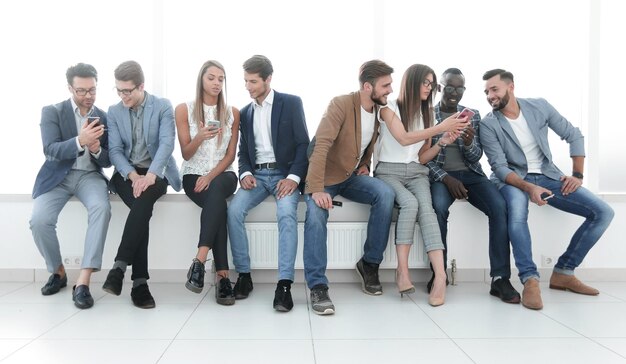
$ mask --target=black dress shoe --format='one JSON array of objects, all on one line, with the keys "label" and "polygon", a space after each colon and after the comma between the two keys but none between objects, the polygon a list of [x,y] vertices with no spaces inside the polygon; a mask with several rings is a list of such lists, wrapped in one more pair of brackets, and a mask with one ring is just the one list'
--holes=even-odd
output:
[{"label": "black dress shoe", "polygon": [[115,268],[110,270],[104,283],[102,288],[105,292],[119,296],[121,294],[124,276],[124,272],[119,268]]},{"label": "black dress shoe", "polygon": [[[433,273],[431,278],[427,283],[427,293],[430,293],[432,289],[433,283],[435,278],[435,274]],[[446,272],[446,286],[450,285],[449,284],[449,282],[448,277]]]},{"label": "black dress shoe", "polygon": [[356,264],[356,270],[360,277],[362,281],[362,288],[363,292],[372,295],[382,295],[382,286],[380,282],[378,272],[379,264],[365,262],[362,257]]},{"label": "black dress shoe", "polygon": [[501,278],[491,282],[491,287],[490,294],[494,296],[499,297],[503,302],[516,304],[520,302],[520,294],[514,288],[511,284],[509,278]]},{"label": "black dress shoe", "polygon": [[194,258],[190,267],[187,274],[188,281],[184,284],[187,289],[195,293],[201,293],[203,289],[204,285],[205,267],[203,263],[198,259]]},{"label": "black dress shoe", "polygon": [[41,289],[42,295],[51,295],[55,294],[59,292],[61,288],[67,287],[67,274],[63,277],[56,273],[53,273],[49,278],[47,282]]},{"label": "black dress shoe", "polygon": [[155,302],[150,292],[147,284],[143,284],[132,288],[131,293],[131,297],[133,304],[137,307],[145,309],[155,308]]},{"label": "black dress shoe", "polygon": [[274,309],[280,312],[288,312],[292,309],[294,305],[292,297],[290,290],[292,281],[288,280],[280,280],[275,291],[275,295],[274,299],[273,304]]},{"label": "black dress shoe", "polygon": [[234,288],[234,294],[236,299],[244,299],[248,297],[250,292],[253,290],[253,285],[250,273],[240,273]]},{"label": "black dress shoe", "polygon": [[233,305],[235,302],[235,297],[231,281],[226,277],[222,277],[218,283],[216,289],[216,303],[223,305]]},{"label": "black dress shoe", "polygon": [[94,304],[94,300],[90,293],[89,287],[86,285],[81,285],[75,286],[73,288],[72,296],[74,303],[76,307],[82,309],[86,309],[91,308]]}]

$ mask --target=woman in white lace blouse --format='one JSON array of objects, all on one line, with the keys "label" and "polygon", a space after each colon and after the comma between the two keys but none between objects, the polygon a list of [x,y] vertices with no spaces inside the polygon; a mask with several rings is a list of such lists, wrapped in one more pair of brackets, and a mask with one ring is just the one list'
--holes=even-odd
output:
[{"label": "woman in white lace blouse", "polygon": [[227,245],[227,206],[226,199],[236,191],[237,179],[233,166],[238,139],[239,121],[239,110],[226,104],[225,83],[226,79],[224,67],[218,61],[210,60],[203,64],[198,75],[195,100],[178,105],[175,111],[176,127],[184,161],[182,165],[183,187],[187,196],[202,209],[200,220],[200,234],[197,253],[188,272],[186,286],[191,292],[200,293],[204,286],[205,265],[209,250],[213,249],[213,256],[217,273],[216,302],[227,306],[234,304],[235,300],[228,274]]}]

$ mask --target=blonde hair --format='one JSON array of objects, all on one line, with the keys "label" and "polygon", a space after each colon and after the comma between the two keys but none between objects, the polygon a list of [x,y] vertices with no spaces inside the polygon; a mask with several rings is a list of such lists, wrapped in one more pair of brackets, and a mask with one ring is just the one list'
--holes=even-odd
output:
[{"label": "blonde hair", "polygon": [[[224,72],[224,75],[226,75],[225,69],[221,63],[215,60],[207,60],[202,66],[198,74],[197,80],[196,95],[193,113],[194,120],[198,123],[198,127],[200,128],[205,126],[205,122],[203,96],[204,91],[203,82],[203,77],[204,75],[210,67],[216,67]],[[224,86],[218,95],[217,99],[216,118],[220,123],[220,127],[225,127],[228,120],[229,112],[226,102],[226,77],[224,80]],[[220,133],[218,137],[218,146],[221,145],[222,139],[222,134]]]}]

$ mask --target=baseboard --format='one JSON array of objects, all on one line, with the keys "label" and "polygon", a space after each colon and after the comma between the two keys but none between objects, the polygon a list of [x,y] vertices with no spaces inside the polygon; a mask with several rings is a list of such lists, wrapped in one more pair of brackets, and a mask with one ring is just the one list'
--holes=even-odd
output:
[{"label": "baseboard", "polygon": [[[576,270],[577,277],[584,281],[590,282],[597,281],[613,281],[622,282],[626,281],[626,268],[580,268]],[[45,282],[50,274],[44,269],[25,269],[0,269],[0,282]],[[150,271],[151,277],[150,281],[154,283],[174,283],[185,282],[187,269],[155,269]],[[480,268],[470,269],[457,269],[453,279],[457,282],[490,282],[489,270]],[[359,282],[359,278],[354,269],[331,269],[326,272],[330,282],[339,283]],[[277,271],[273,269],[259,269],[251,271],[255,282],[262,283],[273,283],[277,281]],[[409,269],[413,282],[426,282],[430,279],[431,273],[427,268]],[[380,268],[380,282],[394,282],[394,269]],[[92,282],[103,282],[109,272],[105,270],[92,274]],[[67,272],[70,282],[74,281],[78,275],[79,269],[68,269]],[[551,269],[539,269],[542,281],[550,279]],[[304,282],[304,273],[302,269],[296,269],[295,281],[300,283]],[[213,275],[209,267],[207,274],[207,279]],[[514,269],[512,273],[513,281],[518,274]],[[236,278],[236,272],[231,270],[231,277]],[[449,269],[448,274],[452,280],[452,273]],[[128,273],[125,280],[129,280],[130,275]]]}]

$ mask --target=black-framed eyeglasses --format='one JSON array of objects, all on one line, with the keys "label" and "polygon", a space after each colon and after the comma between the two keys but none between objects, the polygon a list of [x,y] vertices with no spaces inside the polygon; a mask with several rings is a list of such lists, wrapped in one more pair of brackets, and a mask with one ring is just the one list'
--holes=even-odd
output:
[{"label": "black-framed eyeglasses", "polygon": [[466,87],[462,86],[457,87],[449,86],[445,86],[441,85],[443,86],[443,91],[447,93],[451,93],[455,92],[458,94],[463,94],[466,89]]},{"label": "black-framed eyeglasses", "polygon": [[88,89],[79,88],[77,89],[73,87],[72,88],[76,94],[76,95],[80,96],[84,96],[88,93],[91,95],[96,95],[96,87],[95,87]]},{"label": "black-framed eyeglasses", "polygon": [[117,89],[116,87],[116,90],[118,94],[122,94],[126,96],[129,96],[132,92],[138,88],[138,86],[133,87],[135,88],[129,89]]},{"label": "black-framed eyeglasses", "polygon": [[431,87],[432,90],[435,86],[434,82],[431,81],[427,79],[425,79],[422,81],[422,85],[425,87]]}]

